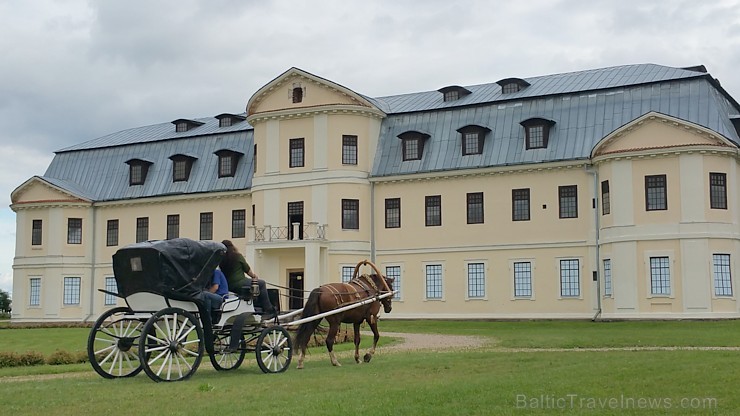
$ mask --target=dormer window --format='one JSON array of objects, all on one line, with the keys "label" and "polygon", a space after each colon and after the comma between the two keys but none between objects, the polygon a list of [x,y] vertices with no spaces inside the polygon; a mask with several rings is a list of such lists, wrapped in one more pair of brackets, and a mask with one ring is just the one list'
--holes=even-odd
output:
[{"label": "dormer window", "polygon": [[457,100],[471,93],[472,92],[460,86],[450,86],[439,89],[438,92],[443,93],[443,98],[444,102],[453,101]]},{"label": "dormer window", "polygon": [[484,142],[486,134],[491,131],[488,128],[476,125],[468,125],[457,130],[461,135],[462,156],[466,155],[481,154],[483,151]]},{"label": "dormer window", "polygon": [[506,78],[496,82],[502,87],[502,94],[509,94],[514,93],[520,91],[531,85],[526,81],[519,78]]},{"label": "dormer window", "polygon": [[197,158],[190,156],[181,154],[177,154],[170,157],[173,163],[173,182],[186,181],[188,180],[192,167],[193,163]]},{"label": "dormer window", "polygon": [[203,125],[205,123],[197,121],[186,119],[179,119],[171,122],[176,126],[176,132],[185,132],[190,130],[196,127]]},{"label": "dormer window", "polygon": [[141,185],[145,182],[149,166],[153,163],[151,162],[139,159],[131,159],[126,162],[129,166],[129,186],[137,185]]},{"label": "dormer window", "polygon": [[525,128],[525,148],[530,149],[547,148],[549,139],[549,134],[551,126],[555,124],[555,122],[551,120],[540,118],[532,118],[519,123]]},{"label": "dormer window", "polygon": [[219,128],[225,127],[229,127],[240,122],[245,120],[246,118],[243,116],[225,113],[215,116],[219,121]]},{"label": "dormer window", "polygon": [[242,153],[227,149],[223,149],[214,153],[218,156],[218,177],[231,177],[235,176],[237,166],[239,159],[244,155]]},{"label": "dormer window", "polygon": [[397,136],[402,140],[402,153],[403,161],[416,160],[421,160],[423,153],[425,141],[430,137],[430,135],[414,131],[408,131]]},{"label": "dormer window", "polygon": [[301,103],[305,94],[305,87],[303,87],[301,83],[293,83],[293,88],[292,86],[291,94],[292,102],[295,103]]}]

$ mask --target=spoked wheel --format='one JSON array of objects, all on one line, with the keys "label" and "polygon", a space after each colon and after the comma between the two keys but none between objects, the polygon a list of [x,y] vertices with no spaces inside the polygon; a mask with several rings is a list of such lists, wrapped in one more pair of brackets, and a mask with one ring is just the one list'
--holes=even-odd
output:
[{"label": "spoked wheel", "polygon": [[216,370],[222,371],[226,371],[238,368],[242,363],[245,357],[246,351],[244,344],[244,337],[242,333],[240,337],[239,348],[235,351],[228,351],[227,349],[230,343],[231,337],[230,333],[224,333],[220,334],[214,334],[214,353],[210,355],[210,359],[213,366]]},{"label": "spoked wheel", "polygon": [[109,310],[99,317],[92,328],[88,338],[87,349],[89,361],[96,372],[101,376],[108,379],[136,376],[142,369],[138,353],[139,341],[144,321],[132,317],[130,309],[126,307],[118,307]]},{"label": "spoked wheel", "polygon": [[292,340],[287,330],[279,326],[272,326],[264,329],[259,335],[255,349],[257,362],[261,370],[265,373],[279,373],[284,371],[288,368],[292,358]]},{"label": "spoked wheel", "polygon": [[154,381],[178,381],[186,379],[193,375],[200,364],[204,351],[203,330],[197,318],[191,313],[179,308],[166,308],[154,314],[146,323],[143,328],[143,334],[140,338],[139,345],[139,358],[146,374]]}]

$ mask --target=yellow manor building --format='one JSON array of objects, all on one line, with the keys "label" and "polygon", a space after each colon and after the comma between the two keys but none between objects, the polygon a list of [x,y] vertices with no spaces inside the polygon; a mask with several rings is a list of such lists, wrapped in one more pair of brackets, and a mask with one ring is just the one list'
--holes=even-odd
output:
[{"label": "yellow manor building", "polygon": [[326,283],[349,279],[357,262],[368,258],[396,282],[398,292],[390,318],[510,319],[515,318],[738,318],[737,265],[740,243],[739,150],[740,106],[702,66],[683,68],[639,64],[528,78],[505,78],[493,83],[374,98],[293,67],[251,95],[244,112],[175,121],[125,130],[57,151],[45,174],[27,179],[10,196],[17,219],[12,321],[91,320],[123,301],[96,289],[117,290],[110,259],[117,249],[134,242],[181,237],[205,240],[232,240],[263,279],[282,288],[282,310],[301,308],[305,291]]}]

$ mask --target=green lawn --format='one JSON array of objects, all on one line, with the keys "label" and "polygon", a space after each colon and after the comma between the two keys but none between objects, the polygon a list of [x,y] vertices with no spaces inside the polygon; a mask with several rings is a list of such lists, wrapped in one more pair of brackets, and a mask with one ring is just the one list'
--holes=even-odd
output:
[{"label": "green lawn", "polygon": [[[143,374],[128,379],[102,380],[88,365],[58,366],[54,371],[69,368],[68,378],[9,382],[10,369],[0,370],[0,400],[4,413],[16,415],[144,414],[185,415],[197,414],[240,415],[246,414],[275,415],[309,414],[318,415],[378,415],[563,414],[740,414],[740,399],[737,394],[740,351],[623,351],[593,352],[585,351],[549,352],[545,351],[509,352],[508,348],[619,347],[651,346],[740,346],[740,321],[601,322],[569,322],[551,321],[513,322],[381,321],[382,331],[477,335],[489,338],[488,346],[470,351],[384,353],[382,346],[371,363],[357,365],[348,357],[350,345],[341,345],[343,367],[332,368],[323,348],[312,350],[304,371],[291,368],[283,374],[263,375],[251,357],[237,371],[216,373],[205,359],[199,370],[187,382],[155,383]],[[87,330],[65,329],[48,333],[63,338],[59,344],[84,346]],[[0,350],[6,350],[6,340],[24,336],[26,331],[48,330],[0,330]]]}]

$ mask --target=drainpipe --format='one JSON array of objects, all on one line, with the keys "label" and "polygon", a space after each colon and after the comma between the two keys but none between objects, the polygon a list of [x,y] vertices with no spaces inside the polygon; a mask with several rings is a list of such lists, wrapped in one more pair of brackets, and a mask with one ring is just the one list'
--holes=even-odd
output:
[{"label": "drainpipe", "polygon": [[599,235],[600,225],[600,215],[598,209],[599,182],[598,171],[591,165],[587,165],[584,167],[586,172],[592,175],[593,179],[593,202],[594,216],[595,238],[595,259],[596,271],[593,272],[593,278],[596,283],[597,293],[597,311],[591,321],[596,321],[602,313],[602,303],[599,273],[600,261],[600,239]]},{"label": "drainpipe", "polygon": [[370,215],[371,213],[370,222],[370,246],[371,256],[370,260],[374,265],[376,262],[376,257],[375,234],[375,197],[374,182],[370,182]]},{"label": "drainpipe", "polygon": [[93,202],[91,206],[92,211],[91,220],[92,224],[91,259],[90,286],[89,308],[89,312],[87,316],[83,319],[83,322],[87,322],[94,314],[95,285],[96,272],[95,274],[96,256],[96,208]]}]

